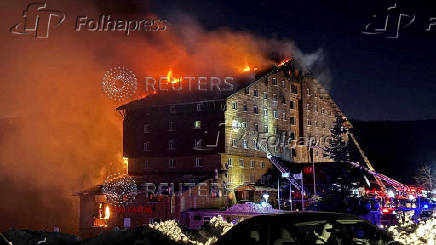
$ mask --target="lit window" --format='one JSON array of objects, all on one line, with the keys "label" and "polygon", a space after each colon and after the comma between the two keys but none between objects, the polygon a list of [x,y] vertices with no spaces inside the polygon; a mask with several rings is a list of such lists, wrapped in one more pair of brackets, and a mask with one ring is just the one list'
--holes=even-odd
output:
[{"label": "lit window", "polygon": [[264,92],[264,99],[268,99],[268,95],[267,92]]},{"label": "lit window", "polygon": [[246,139],[244,139],[243,142],[243,147],[244,149],[248,149],[248,143]]},{"label": "lit window", "polygon": [[176,166],[175,160],[173,159],[169,159],[168,164],[169,164],[169,168],[175,168]]},{"label": "lit window", "polygon": [[264,132],[267,133],[268,133],[268,126],[266,124],[264,127]]},{"label": "lit window", "polygon": [[203,159],[198,157],[196,157],[195,160],[195,167],[203,167]]},{"label": "lit window", "polygon": [[286,113],[283,112],[282,114],[282,118],[285,122],[287,120],[287,116]]},{"label": "lit window", "polygon": [[144,151],[150,151],[150,142],[145,142],[144,145]]},{"label": "lit window", "polygon": [[240,168],[244,168],[244,160],[243,159],[239,159],[239,166]]},{"label": "lit window", "polygon": [[150,124],[144,124],[144,128],[142,129],[144,129],[144,133],[150,133]]},{"label": "lit window", "polygon": [[261,168],[265,168],[265,162],[262,161],[261,164]]},{"label": "lit window", "polygon": [[238,106],[238,104],[235,100],[233,103],[232,101],[232,108],[233,110],[237,110]]},{"label": "lit window", "polygon": [[170,121],[168,125],[168,131],[175,131],[175,122],[174,121]]},{"label": "lit window", "polygon": [[277,111],[273,111],[273,115],[275,119],[278,119],[278,112]]},{"label": "lit window", "polygon": [[197,112],[198,111],[202,111],[203,109],[203,104],[197,104],[196,107]]},{"label": "lit window", "polygon": [[317,112],[318,112],[318,105],[316,103],[314,106],[314,111]]},{"label": "lit window", "polygon": [[169,150],[173,150],[176,149],[175,146],[175,140],[169,140],[168,143],[168,148]]},{"label": "lit window", "polygon": [[194,128],[196,129],[200,129],[201,127],[201,121],[195,121],[194,124]]},{"label": "lit window", "polygon": [[250,168],[255,168],[255,161],[254,160],[250,160]]},{"label": "lit window", "polygon": [[232,158],[228,158],[227,163],[227,167],[229,168],[233,166],[232,163]]},{"label": "lit window", "polygon": [[232,147],[237,147],[237,140],[236,139],[232,139]]},{"label": "lit window", "polygon": [[276,86],[277,84],[277,79],[276,78],[272,78],[272,84]]},{"label": "lit window", "polygon": [[268,109],[265,108],[264,111],[264,116],[268,116]]},{"label": "lit window", "polygon": [[310,104],[308,102],[306,105],[307,110],[310,110]]}]

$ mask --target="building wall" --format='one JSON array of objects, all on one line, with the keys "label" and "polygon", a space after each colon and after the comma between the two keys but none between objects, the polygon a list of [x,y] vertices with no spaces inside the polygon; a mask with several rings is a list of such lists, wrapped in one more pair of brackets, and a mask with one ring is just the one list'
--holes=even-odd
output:
[{"label": "building wall", "polygon": [[342,115],[342,113],[339,108],[331,98],[328,93],[315,79],[310,76],[307,76],[302,84],[302,104],[302,112],[300,120],[301,126],[301,136],[303,137],[304,145],[299,147],[301,157],[298,162],[321,162],[332,161],[330,158],[324,155],[321,149],[315,148],[310,149],[307,145],[312,141],[318,146],[323,147],[328,143],[328,139],[331,135],[331,129],[335,120],[335,115],[338,113]]},{"label": "building wall", "polygon": [[[219,158],[216,154],[223,151],[224,145],[224,134],[223,127],[218,126],[224,121],[223,102],[217,101],[211,102],[203,102],[162,106],[153,106],[139,109],[127,110],[124,122],[124,154],[129,160],[129,174],[138,175],[146,174],[156,172],[165,173],[184,172],[203,172],[212,170],[220,166]],[[203,159],[202,167],[195,166],[195,157]],[[170,167],[169,160],[175,160],[175,167]]]}]

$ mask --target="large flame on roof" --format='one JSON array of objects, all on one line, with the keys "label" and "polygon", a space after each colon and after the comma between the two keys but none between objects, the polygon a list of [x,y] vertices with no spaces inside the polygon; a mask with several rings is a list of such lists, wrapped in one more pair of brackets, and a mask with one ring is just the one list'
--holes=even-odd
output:
[{"label": "large flame on roof", "polygon": [[171,69],[170,69],[167,74],[167,78],[168,82],[173,84],[181,82],[183,79],[182,77],[178,78],[175,78],[173,75],[173,73]]}]

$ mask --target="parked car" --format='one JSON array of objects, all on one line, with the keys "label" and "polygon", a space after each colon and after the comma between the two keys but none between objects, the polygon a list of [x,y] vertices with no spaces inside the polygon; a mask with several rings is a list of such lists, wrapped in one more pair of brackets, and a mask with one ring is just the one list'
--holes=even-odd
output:
[{"label": "parked car", "polygon": [[322,212],[293,212],[286,214],[256,216],[243,221],[235,226],[223,236],[219,238],[215,245],[227,245],[231,244],[246,245],[282,245],[305,244],[353,244],[358,245],[375,244],[379,245],[386,244],[401,244],[395,240],[385,231],[365,220],[359,218],[353,215],[336,213]]}]

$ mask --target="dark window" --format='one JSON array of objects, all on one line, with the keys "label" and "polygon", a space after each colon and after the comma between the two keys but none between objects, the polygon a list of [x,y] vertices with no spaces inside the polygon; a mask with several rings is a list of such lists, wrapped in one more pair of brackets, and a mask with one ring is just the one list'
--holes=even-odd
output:
[{"label": "dark window", "polygon": [[293,103],[296,103],[292,100],[290,100],[290,109],[295,109],[295,104]]},{"label": "dark window", "polygon": [[243,106],[243,110],[246,111],[247,111],[247,105],[245,103]]},{"label": "dark window", "polygon": [[254,93],[253,91],[255,97],[258,97],[258,90],[256,89],[254,89]]},{"label": "dark window", "polygon": [[248,95],[249,93],[249,88],[247,88],[249,87],[245,88],[244,93]]}]

